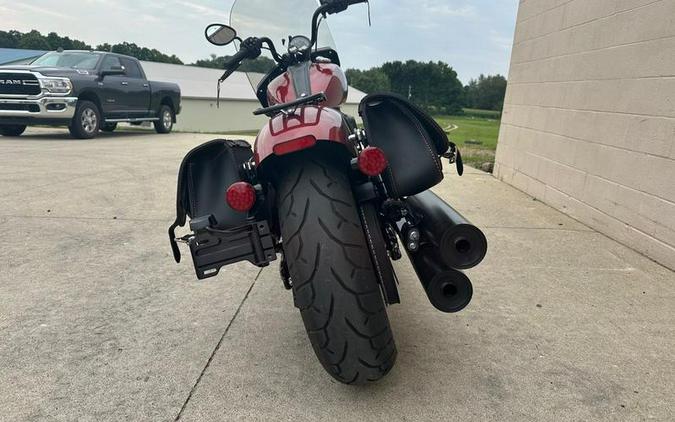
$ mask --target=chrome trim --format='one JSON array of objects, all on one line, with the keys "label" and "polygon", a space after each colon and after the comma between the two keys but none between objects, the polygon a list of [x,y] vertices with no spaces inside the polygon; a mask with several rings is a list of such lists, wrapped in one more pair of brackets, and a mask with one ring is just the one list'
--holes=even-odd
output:
[{"label": "chrome trim", "polygon": [[[0,94],[0,98],[24,99],[31,100],[36,100],[47,97],[56,97],[61,98],[66,97],[72,94],[72,88],[71,92],[65,93],[52,93],[44,89],[42,89],[40,94],[32,95],[22,95],[4,94]],[[5,70],[0,68],[0,73],[30,74],[35,76],[38,80],[38,84],[40,79],[66,79],[70,80],[72,86],[72,80],[67,77],[54,77],[46,76],[37,71],[17,70]]]},{"label": "chrome trim", "polygon": [[[73,84],[71,79],[67,77],[41,77],[43,78],[38,77],[38,81],[40,84],[43,93],[54,96],[66,96],[71,94],[73,90]],[[55,81],[66,81],[69,88],[67,92],[60,92],[56,93],[43,86],[45,82],[50,80]]]},{"label": "chrome trim", "polygon": [[[4,104],[21,105],[35,105],[39,106],[40,112],[32,112],[25,110],[4,110],[0,109],[0,117],[23,117],[47,119],[51,118],[58,119],[71,119],[74,115],[78,99],[75,97],[45,97],[38,99],[20,99],[0,98],[0,105]],[[65,107],[61,110],[48,110],[46,106],[51,104],[63,104]]]}]

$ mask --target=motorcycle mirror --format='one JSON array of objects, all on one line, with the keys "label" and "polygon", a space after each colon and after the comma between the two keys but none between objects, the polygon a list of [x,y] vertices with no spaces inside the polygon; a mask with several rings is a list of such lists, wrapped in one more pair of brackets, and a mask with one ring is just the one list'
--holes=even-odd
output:
[{"label": "motorcycle mirror", "polygon": [[235,30],[228,25],[220,24],[211,24],[206,28],[205,32],[205,36],[208,41],[213,44],[219,46],[225,46],[229,44],[237,38],[237,34]]}]

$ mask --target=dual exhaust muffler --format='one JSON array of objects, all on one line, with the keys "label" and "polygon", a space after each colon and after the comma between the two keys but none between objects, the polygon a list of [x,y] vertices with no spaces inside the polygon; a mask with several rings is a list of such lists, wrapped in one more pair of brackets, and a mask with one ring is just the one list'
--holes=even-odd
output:
[{"label": "dual exhaust muffler", "polygon": [[421,235],[421,245],[413,251],[405,247],[411,262],[432,305],[442,312],[453,313],[461,311],[470,303],[473,293],[472,283],[461,270],[470,269],[481,263],[487,253],[487,240],[483,232],[471,223],[439,197],[429,190],[420,194],[409,197],[406,201],[411,210],[420,221],[417,225]]},{"label": "dual exhaust muffler", "polygon": [[414,253],[408,252],[411,261],[421,283],[432,305],[442,312],[451,313],[455,313],[461,311],[470,303],[473,293],[472,283],[466,275],[460,271],[450,268],[440,260],[438,252],[431,245],[425,245]]}]

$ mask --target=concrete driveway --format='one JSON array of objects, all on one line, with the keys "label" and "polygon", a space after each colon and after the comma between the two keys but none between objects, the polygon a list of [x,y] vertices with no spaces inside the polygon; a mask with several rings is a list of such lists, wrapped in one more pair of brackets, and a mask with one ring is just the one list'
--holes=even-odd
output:
[{"label": "concrete driveway", "polygon": [[192,147],[213,137],[193,134],[158,135],[124,132],[89,141],[70,140],[65,131],[38,129],[18,139],[0,138],[0,420],[177,420],[491,420],[674,420],[675,404],[675,274],[485,174],[473,171],[461,178],[450,176],[436,191],[486,230],[491,248],[485,263],[469,273],[476,289],[473,304],[461,314],[445,315],[431,308],[407,261],[397,262],[403,303],[389,309],[399,351],[398,365],[384,382],[366,387],[344,387],[328,377],[315,359],[289,292],[284,291],[275,265],[262,271],[247,264],[236,265],[207,282],[196,282],[191,263],[174,264],[165,232],[174,217],[176,172],[183,155]]}]

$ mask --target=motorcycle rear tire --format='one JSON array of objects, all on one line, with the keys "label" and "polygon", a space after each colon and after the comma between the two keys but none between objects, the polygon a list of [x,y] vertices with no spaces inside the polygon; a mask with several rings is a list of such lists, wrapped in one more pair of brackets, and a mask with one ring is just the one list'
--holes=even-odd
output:
[{"label": "motorcycle rear tire", "polygon": [[396,360],[397,352],[381,291],[370,256],[357,205],[345,170],[322,159],[303,153],[291,160],[278,185],[278,206],[284,251],[292,281],[295,306],[299,309],[315,354],[327,372],[337,380],[346,384],[363,384],[380,380],[391,370]]}]

